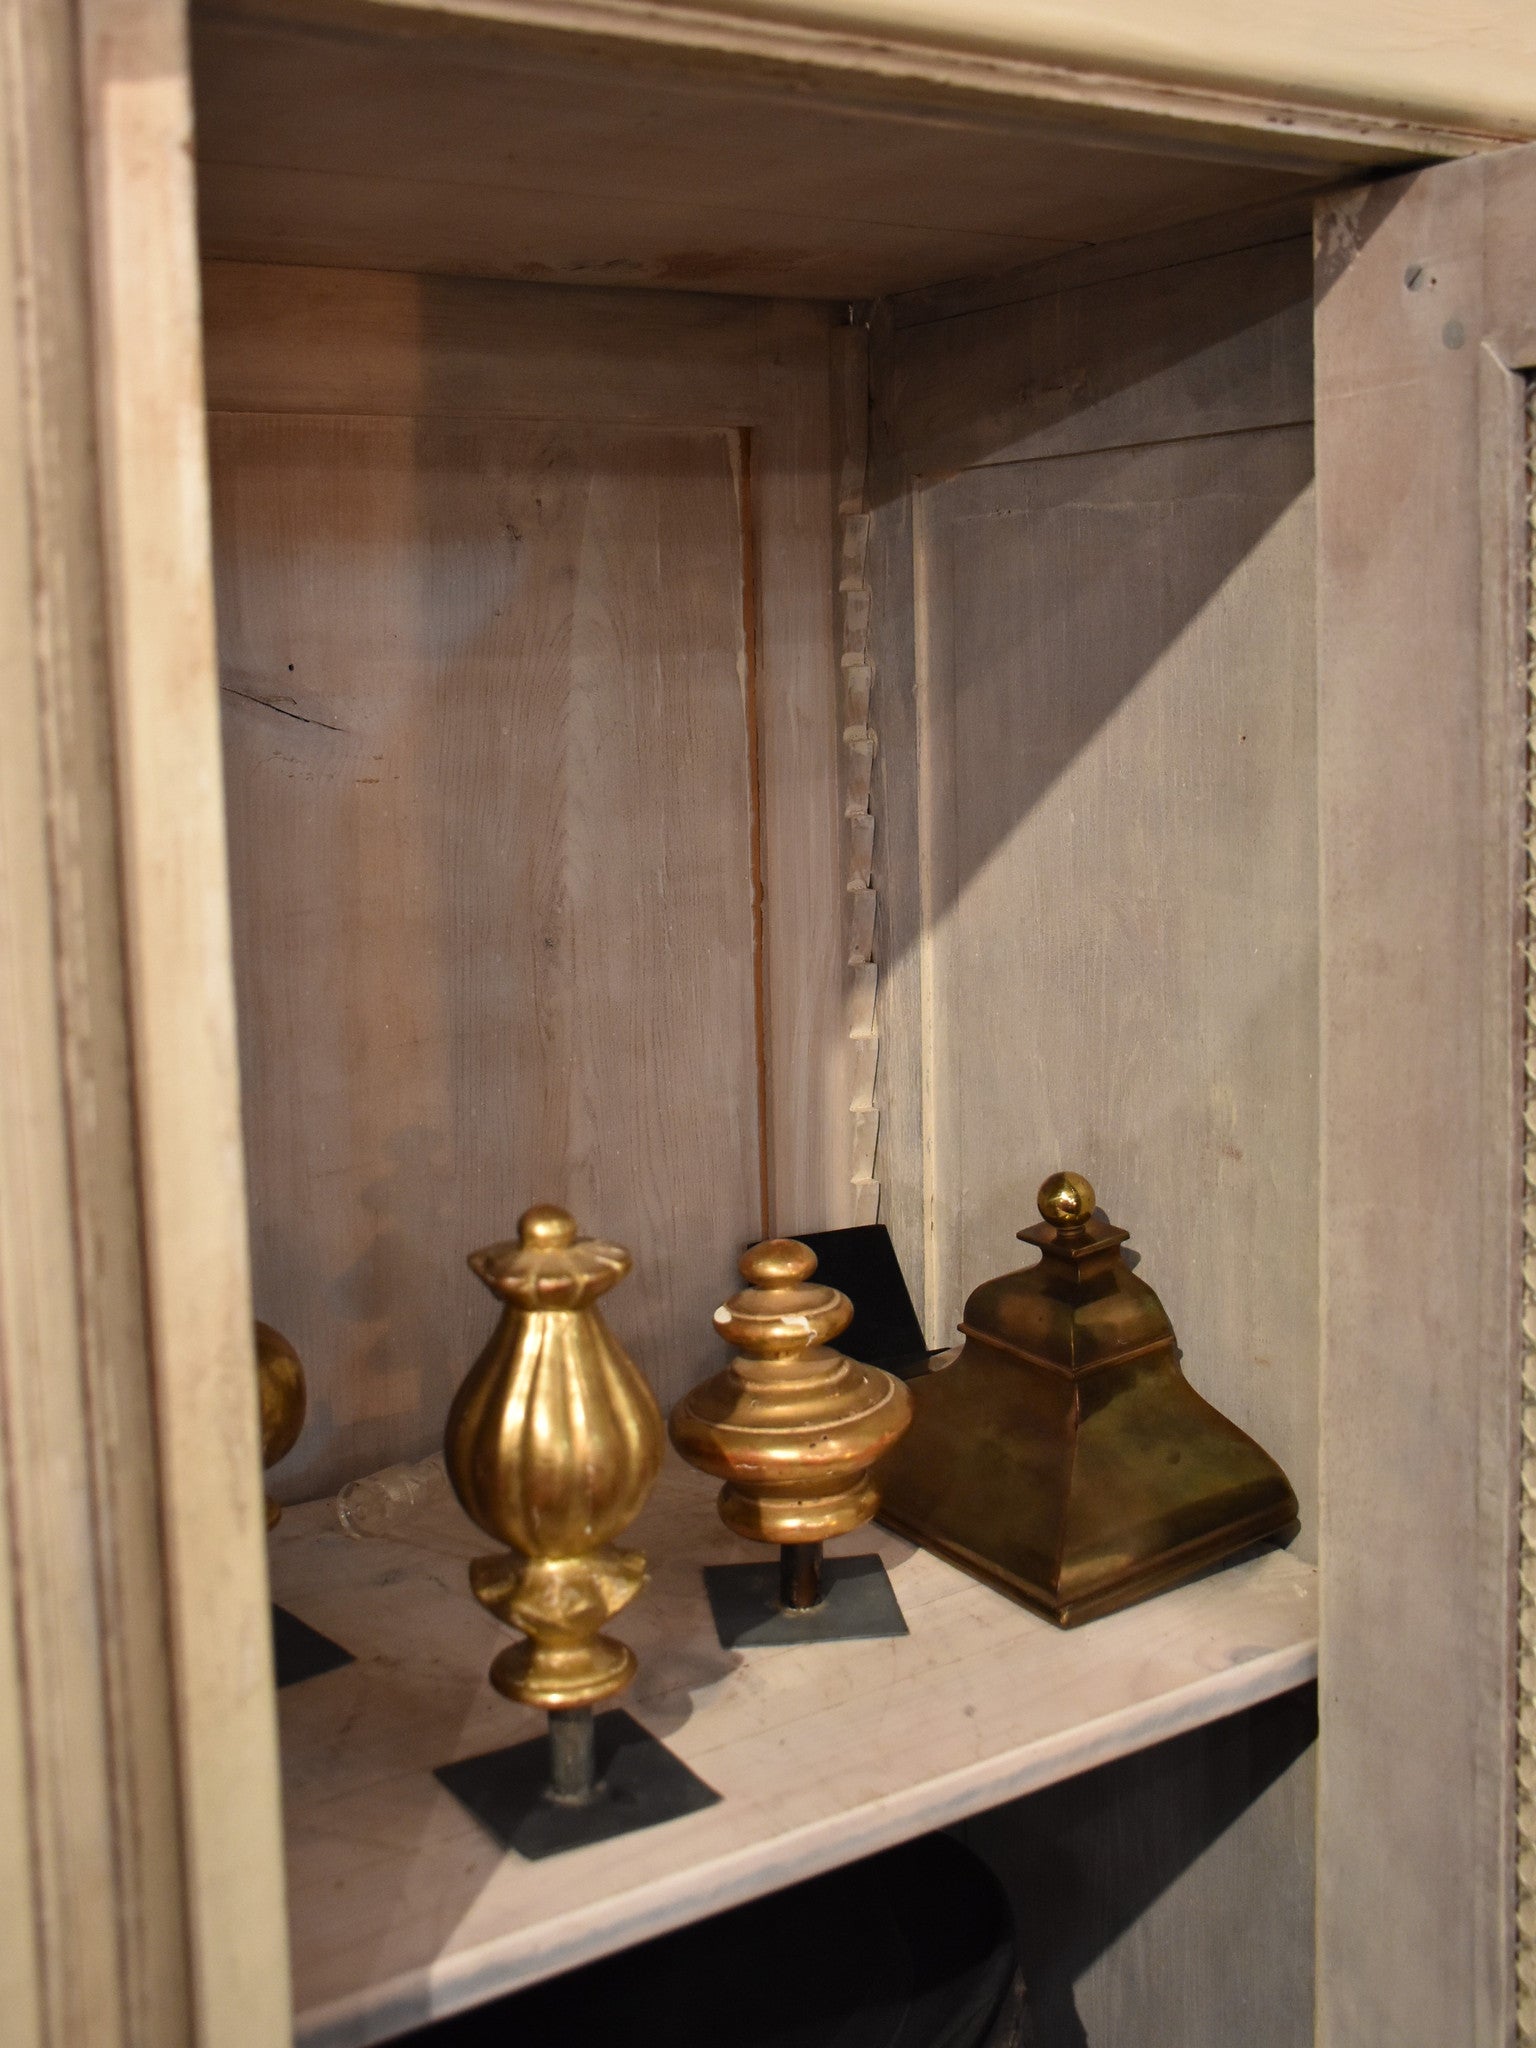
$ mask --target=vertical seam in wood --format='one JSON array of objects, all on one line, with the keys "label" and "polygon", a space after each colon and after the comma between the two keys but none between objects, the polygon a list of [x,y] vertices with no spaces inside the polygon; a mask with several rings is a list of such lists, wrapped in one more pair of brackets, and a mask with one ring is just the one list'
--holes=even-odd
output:
[{"label": "vertical seam in wood", "polygon": [[935,914],[934,861],[934,808],[929,647],[930,617],[924,479],[915,476],[910,484],[913,611],[913,686],[916,703],[919,920],[918,950],[920,1074],[924,1326],[930,1343],[941,1326],[941,1296],[938,1250],[935,1173],[937,1073],[936,1014],[934,983]]},{"label": "vertical seam in wood", "polygon": [[752,490],[751,428],[735,429],[740,538],[743,629],[743,687],[748,756],[748,812],[758,1150],[759,1226],[763,1238],[772,1233],[770,1193],[772,1172],[768,1074],[769,1060],[764,923],[761,739],[758,693],[759,624],[755,526]]},{"label": "vertical seam in wood", "polygon": [[[870,647],[873,595],[867,572],[871,517],[867,500],[867,433],[844,419],[844,453],[838,489],[841,722],[843,765],[844,928],[847,934],[845,976],[850,1088],[848,1097],[852,1222],[862,1224],[878,1221],[881,1194],[878,1167],[880,1117],[875,1090],[879,1050],[876,1004],[878,991],[877,900],[873,870],[874,810],[872,769],[878,741],[871,710],[875,673]],[[862,391],[844,403],[867,402],[867,391]]]},{"label": "vertical seam in wood", "polygon": [[1522,1271],[1522,1362],[1516,1803],[1516,1957],[1518,2038],[1522,2048],[1536,2048],[1536,378],[1526,379],[1525,434],[1527,652],[1524,925],[1523,938],[1525,997],[1524,1044]]}]

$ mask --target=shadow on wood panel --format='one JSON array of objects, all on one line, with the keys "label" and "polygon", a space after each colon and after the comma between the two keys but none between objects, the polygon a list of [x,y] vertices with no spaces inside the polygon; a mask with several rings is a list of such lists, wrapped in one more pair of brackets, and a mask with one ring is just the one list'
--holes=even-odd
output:
[{"label": "shadow on wood panel", "polygon": [[1303,421],[1312,411],[1312,265],[1309,239],[1299,239],[1060,291],[1041,298],[903,330],[875,328],[868,498],[873,509],[898,497],[915,479],[941,480],[978,467]]},{"label": "shadow on wood panel", "polygon": [[[1283,427],[978,470],[935,491],[917,528],[919,560],[928,585],[926,669],[935,767],[966,795],[950,816],[935,818],[934,913],[941,916],[1039,807],[1130,698],[1170,658],[1188,666],[1189,653],[1175,654],[1192,626],[1235,579],[1312,482],[1311,452],[1306,429]],[[1279,719],[1275,733],[1238,735],[1249,719],[1242,672],[1279,659],[1270,647],[1286,644],[1284,629],[1262,615],[1257,594],[1246,630],[1229,622],[1231,670],[1220,702],[1234,717],[1206,732],[1193,709],[1168,742],[1187,806],[1208,806],[1207,784],[1262,800],[1272,747],[1293,736],[1290,718]],[[1298,575],[1296,588],[1266,595],[1311,612]],[[1311,692],[1310,659],[1290,677],[1298,698]]]},{"label": "shadow on wood panel", "polygon": [[1310,1950],[1312,1914],[1311,1799],[1297,1795],[1294,1814],[1272,1817],[1265,1831],[1266,1854],[1244,1857],[1236,1882],[1215,1855],[1208,1889],[1220,1893],[1231,1937],[1223,1953],[1170,1940],[1167,1926],[1154,1928],[1144,1954],[1119,1957],[1108,1996],[1129,2001],[1123,2024],[1083,1991],[1097,1963],[1306,1756],[1317,1731],[1316,1688],[1309,1686],[982,1815],[957,1831],[999,1871],[1013,1901],[1034,2029],[1033,2048],[1197,2048],[1242,2040],[1257,2048],[1278,2048],[1313,2038],[1310,1999],[1296,2000],[1297,1949]]}]

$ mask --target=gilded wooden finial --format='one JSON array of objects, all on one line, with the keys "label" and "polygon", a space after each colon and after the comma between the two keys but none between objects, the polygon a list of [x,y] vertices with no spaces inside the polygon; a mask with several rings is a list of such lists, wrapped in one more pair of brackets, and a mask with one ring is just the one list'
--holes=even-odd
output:
[{"label": "gilded wooden finial", "polygon": [[646,1584],[645,1559],[611,1543],[640,1510],[659,1473],[664,1448],[661,1417],[649,1386],[603,1322],[596,1300],[630,1271],[632,1259],[621,1247],[578,1237],[575,1221],[564,1209],[542,1203],[522,1215],[518,1239],[472,1253],[469,1267],[505,1305],[499,1324],[453,1401],[444,1436],[447,1469],[460,1503],[475,1522],[514,1553],[480,1558],[469,1567],[474,1595],[502,1622],[529,1638],[500,1652],[490,1668],[491,1683],[513,1700],[559,1714],[590,1707],[626,1687],[637,1668],[632,1650],[599,1632]]},{"label": "gilded wooden finial", "polygon": [[[259,1319],[254,1324],[264,1469],[270,1469],[292,1450],[302,1430],[307,1405],[306,1388],[302,1364],[294,1348],[282,1334]],[[280,1505],[268,1498],[266,1504],[267,1527],[272,1528],[280,1518]]]},{"label": "gilded wooden finial", "polygon": [[820,1545],[828,1538],[855,1530],[873,1517],[880,1502],[870,1469],[906,1428],[911,1409],[906,1386],[886,1373],[827,1348],[853,1317],[851,1303],[837,1290],[814,1283],[816,1255],[797,1240],[775,1239],[756,1245],[742,1256],[739,1268],[748,1285],[714,1313],[716,1331],[736,1352],[728,1368],[692,1390],[674,1409],[670,1426],[673,1443],[687,1461],[724,1481],[717,1504],[725,1525],[742,1536],[784,1547],[783,1605],[797,1610],[814,1606],[820,1597]]}]

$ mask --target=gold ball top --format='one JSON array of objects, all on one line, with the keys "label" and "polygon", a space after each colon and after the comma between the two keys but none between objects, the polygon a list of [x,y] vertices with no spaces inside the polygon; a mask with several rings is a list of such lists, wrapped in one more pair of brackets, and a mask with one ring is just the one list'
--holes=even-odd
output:
[{"label": "gold ball top", "polygon": [[1039,1187],[1036,1203],[1043,1220],[1059,1228],[1085,1225],[1093,1213],[1096,1205],[1095,1191],[1086,1177],[1070,1171],[1062,1171],[1048,1177]]},{"label": "gold ball top", "polygon": [[518,1220],[519,1241],[523,1247],[538,1250],[560,1250],[576,1241],[577,1225],[571,1214],[555,1204],[541,1203],[528,1208]]},{"label": "gold ball top", "polygon": [[817,1258],[810,1248],[797,1240],[774,1239],[761,1242],[743,1253],[739,1261],[739,1271],[752,1287],[770,1289],[802,1285],[810,1279],[817,1267]]}]

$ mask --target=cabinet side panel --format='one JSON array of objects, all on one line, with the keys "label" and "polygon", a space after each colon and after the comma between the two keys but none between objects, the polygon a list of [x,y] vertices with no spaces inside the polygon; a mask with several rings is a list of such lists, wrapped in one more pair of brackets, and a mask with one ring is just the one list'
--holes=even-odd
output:
[{"label": "cabinet side panel", "polygon": [[6,1517],[6,1654],[0,1657],[0,1767],[20,1766],[19,1799],[6,1787],[4,2030],[8,2041],[274,2047],[289,2036],[271,1656],[237,1108],[212,641],[184,12],[169,0],[90,0],[78,7],[6,6],[0,43],[0,269],[6,313],[0,325],[0,620],[5,734],[0,773],[0,1512]]},{"label": "cabinet side panel", "polygon": [[[1316,1546],[1318,1055],[1314,581],[1308,247],[1294,240],[1092,276],[1013,304],[873,330],[872,538],[884,758],[880,765],[882,1209],[926,1304],[929,1342],[947,1342],[972,1287],[1027,1260],[1013,1234],[1033,1218],[1036,1183],[1058,1165],[1087,1171],[1170,1309],[1190,1380],[1281,1459],[1302,1500],[1302,1555]],[[1173,1772],[1149,1770],[1136,1795],[1158,1840],[1185,1842],[1180,1868],[1154,1877],[1132,1856],[1073,1859],[1104,1823],[1093,1787],[1062,1787],[1044,1845],[1026,1815],[998,1819],[988,1845],[1003,1865],[1034,1841],[1019,1908],[1061,1886],[1060,1955],[1038,1971],[1034,2018],[1042,2043],[1118,2039],[1123,2031],[1216,2048],[1240,2038],[1297,2048],[1310,2039],[1313,2002],[1309,1736],[1252,1785],[1217,1732],[1191,1739]],[[1191,1821],[1190,1800],[1222,1808],[1220,1822]]]},{"label": "cabinet side panel", "polygon": [[1022,1262],[1013,1234],[1033,1218],[1037,1182],[1060,1166],[1088,1172],[1109,1215],[1126,1225],[1178,1332],[1190,1381],[1282,1459],[1299,1492],[1309,1548],[1315,1540],[1316,1174],[1316,930],[1310,429],[1299,427],[983,470],[923,493],[918,550],[934,815],[928,822],[933,993],[931,1294],[941,1331],[957,1326],[967,1293],[983,1278]]},{"label": "cabinet side panel", "polygon": [[[1536,151],[1494,168],[1471,162],[1349,196],[1318,217],[1318,382],[1324,1269],[1322,1685],[1319,1859],[1320,2040],[1332,2048],[1378,2039],[1451,2048],[1508,2041],[1512,2026],[1512,1573],[1518,1349],[1520,823],[1524,709],[1522,378],[1498,354],[1500,332],[1536,333]],[[1507,203],[1502,243],[1491,204]]]}]

